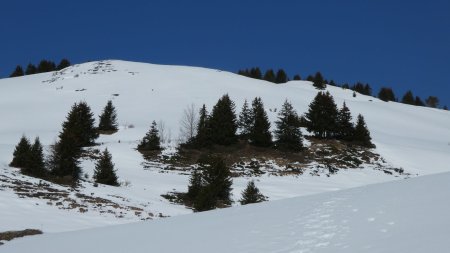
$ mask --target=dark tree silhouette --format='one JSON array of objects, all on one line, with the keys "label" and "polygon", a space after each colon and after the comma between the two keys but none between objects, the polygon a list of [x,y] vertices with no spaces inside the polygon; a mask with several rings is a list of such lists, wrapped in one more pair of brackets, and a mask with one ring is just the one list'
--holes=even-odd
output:
[{"label": "dark tree silhouette", "polygon": [[94,178],[96,183],[104,184],[113,186],[117,186],[119,185],[118,180],[112,159],[111,155],[107,149],[105,149],[102,153],[99,159],[96,163],[94,174]]}]

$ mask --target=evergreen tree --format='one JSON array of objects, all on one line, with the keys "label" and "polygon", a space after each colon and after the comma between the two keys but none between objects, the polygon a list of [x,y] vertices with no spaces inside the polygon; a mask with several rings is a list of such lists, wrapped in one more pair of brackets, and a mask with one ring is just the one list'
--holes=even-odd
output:
[{"label": "evergreen tree", "polygon": [[68,61],[70,60],[68,60],[64,58],[65,59],[62,59],[56,68],[56,70],[61,70],[70,66],[72,64]]},{"label": "evergreen tree", "polygon": [[338,131],[337,128],[337,122],[338,110],[333,98],[329,92],[319,92],[309,106],[308,112],[304,115],[307,121],[307,130],[314,133],[315,136],[319,138],[331,138],[336,136]]},{"label": "evergreen tree", "polygon": [[24,136],[22,136],[18,144],[17,144],[13,153],[13,159],[10,163],[9,166],[19,168],[24,168],[29,164],[29,160],[31,149],[31,145],[28,139]]},{"label": "evergreen tree", "polygon": [[276,126],[275,134],[276,140],[275,144],[277,148],[285,150],[299,151],[303,148],[302,139],[302,135],[300,129],[300,121],[298,116],[292,105],[286,100],[283,105],[278,115],[278,120],[275,122]]},{"label": "evergreen tree", "polygon": [[237,123],[235,111],[235,106],[233,101],[229,98],[228,94],[219,99],[217,103],[213,108],[209,121],[211,130],[211,137],[214,144],[224,145],[228,145],[233,144],[237,142],[237,137],[236,133],[237,129]]},{"label": "evergreen tree", "polygon": [[35,74],[37,73],[37,69],[36,66],[31,63],[30,62],[27,66],[25,73],[26,75],[30,75]]},{"label": "evergreen tree", "polygon": [[448,108],[446,104],[443,108],[443,110],[449,111],[448,110]]},{"label": "evergreen tree", "polygon": [[320,90],[324,90],[326,88],[326,84],[322,75],[320,72],[317,72],[314,77],[313,82],[313,86]]},{"label": "evergreen tree", "polygon": [[263,79],[269,82],[271,82],[275,83],[276,79],[274,71],[271,69],[270,69],[266,71],[264,76]]},{"label": "evergreen tree", "polygon": [[41,60],[39,64],[38,63],[37,71],[38,73],[42,73],[54,71],[56,70],[56,66],[54,62],[46,60]]},{"label": "evergreen tree", "polygon": [[261,194],[259,190],[256,186],[253,180],[248,183],[246,188],[242,193],[242,198],[238,201],[243,205],[257,203],[262,202],[267,200],[267,198],[262,194]]},{"label": "evergreen tree", "polygon": [[307,81],[314,82],[314,77],[312,75],[308,75],[306,79]]},{"label": "evergreen tree", "polygon": [[55,143],[47,160],[46,163],[51,175],[60,179],[63,179],[65,183],[74,183],[80,178],[81,174],[81,169],[79,159],[82,152],[81,147],[77,145],[77,141],[74,135],[69,131],[62,131],[59,136],[59,142]]},{"label": "evergreen tree", "polygon": [[253,122],[252,111],[249,106],[247,100],[245,100],[240,115],[239,113],[238,127],[240,130],[240,137],[243,139],[248,139],[249,136],[252,128]]},{"label": "evergreen tree", "polygon": [[94,178],[96,183],[104,184],[113,186],[117,186],[119,185],[118,180],[112,159],[111,155],[107,149],[106,148],[102,154],[101,154],[100,158],[96,163],[94,174]]},{"label": "evergreen tree", "polygon": [[429,96],[425,101],[426,105],[429,107],[434,108],[438,108],[439,106],[439,99],[437,97],[433,96]]},{"label": "evergreen tree", "polygon": [[301,76],[297,74],[295,76],[294,74],[293,80],[301,80]]},{"label": "evergreen tree", "polygon": [[249,73],[249,77],[256,79],[262,79],[262,74],[259,68],[257,67],[253,68],[252,67]]},{"label": "evergreen tree", "polygon": [[140,143],[137,148],[140,151],[144,151],[161,150],[159,132],[157,128],[157,125],[155,121],[153,121],[150,129],[144,137]]},{"label": "evergreen tree", "polygon": [[354,126],[352,122],[352,118],[351,113],[345,102],[344,101],[342,108],[339,110],[337,120],[337,127],[339,134],[338,132],[339,137],[345,140],[351,140],[354,134]]},{"label": "evergreen tree", "polygon": [[368,147],[374,147],[374,146],[371,142],[370,132],[369,131],[365,122],[364,117],[360,114],[359,113],[357,120],[354,133],[353,140],[357,143],[363,146]]},{"label": "evergreen tree", "polygon": [[275,80],[275,83],[281,84],[279,83],[285,83],[289,81],[286,73],[283,69],[279,69],[277,72]]},{"label": "evergreen tree", "polygon": [[329,84],[330,86],[334,86],[337,87],[338,86],[335,82],[334,80],[330,80]]},{"label": "evergreen tree", "polygon": [[396,101],[396,98],[394,93],[392,89],[390,88],[383,87],[382,89],[381,87],[379,94],[378,93],[378,98],[386,102],[391,101]]},{"label": "evergreen tree", "polygon": [[253,122],[251,131],[250,136],[250,140],[251,144],[256,146],[267,147],[272,145],[272,136],[270,130],[270,123],[266,112],[263,105],[261,98],[255,98],[252,103],[252,110]]},{"label": "evergreen tree", "polygon": [[225,165],[225,161],[221,157],[213,155],[203,155],[198,162],[199,166],[196,171],[192,174],[188,188],[189,189],[187,195],[193,202],[194,209],[197,211],[211,210],[218,206],[228,205],[231,204],[231,190],[232,182],[230,169]]},{"label": "evergreen tree", "polygon": [[203,181],[202,174],[200,170],[201,169],[195,169],[192,173],[190,178],[189,181],[187,196],[189,199],[194,200],[198,195],[204,186],[205,183]]},{"label": "evergreen tree", "polygon": [[200,110],[199,121],[198,120],[197,130],[197,134],[194,140],[194,144],[199,148],[210,146],[212,144],[211,135],[211,129],[209,121],[209,117],[205,104],[204,104]]},{"label": "evergreen tree", "polygon": [[415,105],[415,101],[416,102],[412,92],[411,91],[407,91],[403,97],[401,101],[402,103],[411,105]]},{"label": "evergreen tree", "polygon": [[114,131],[114,132],[118,130],[117,118],[117,114],[114,106],[113,105],[111,100],[109,100],[102,113],[100,116],[99,125],[98,130],[105,131]]},{"label": "evergreen tree", "polygon": [[33,176],[42,178],[46,176],[46,170],[44,160],[43,148],[41,143],[38,137],[37,136],[34,143],[31,147],[29,156],[28,160],[28,164],[24,170],[22,170],[24,173]]},{"label": "evergreen tree", "polygon": [[72,106],[71,110],[68,115],[65,122],[63,124],[63,129],[60,135],[60,140],[62,133],[72,136],[73,140],[76,146],[81,147],[91,146],[95,144],[95,140],[97,139],[99,135],[95,127],[95,123],[94,116],[86,102],[79,102],[78,104],[76,103]]},{"label": "evergreen tree", "polygon": [[10,75],[9,77],[15,77],[24,76],[24,72],[22,67],[19,65],[17,65],[15,69]]},{"label": "evergreen tree", "polygon": [[423,102],[419,96],[416,96],[415,99],[415,105],[418,106],[425,106],[424,102]]}]

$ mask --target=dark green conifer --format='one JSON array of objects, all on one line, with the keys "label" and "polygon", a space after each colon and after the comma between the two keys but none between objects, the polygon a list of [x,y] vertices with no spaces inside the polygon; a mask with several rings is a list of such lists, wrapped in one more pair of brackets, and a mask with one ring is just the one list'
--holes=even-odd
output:
[{"label": "dark green conifer", "polygon": [[407,91],[403,97],[401,101],[402,103],[411,105],[415,105],[415,101],[416,102],[414,97],[412,91]]},{"label": "dark green conifer", "polygon": [[140,151],[146,151],[161,150],[159,132],[157,128],[157,125],[155,121],[153,121],[150,129],[144,137],[140,143],[137,148]]},{"label": "dark green conifer", "polygon": [[9,77],[15,77],[24,76],[24,72],[22,67],[19,65],[17,65],[15,69],[10,75]]},{"label": "dark green conifer", "polygon": [[324,79],[321,73],[319,72],[317,72],[314,77],[313,82],[313,86],[320,90],[324,90],[326,88],[326,84]]},{"label": "dark green conifer", "polygon": [[337,122],[338,110],[333,98],[329,92],[319,92],[309,106],[308,112],[304,115],[307,121],[307,130],[314,133],[315,136],[319,138],[332,138],[336,136],[338,131],[337,128]]},{"label": "dark green conifer", "polygon": [[434,108],[438,108],[439,106],[439,101],[438,97],[434,96],[429,96],[425,101],[426,105],[429,107]]},{"label": "dark green conifer", "polygon": [[209,121],[209,117],[205,104],[204,104],[200,110],[199,114],[199,120],[197,126],[197,134],[195,138],[194,139],[194,143],[197,148],[201,148],[209,146],[212,144],[211,135],[211,129]]},{"label": "dark green conifer", "polygon": [[25,73],[26,75],[30,75],[38,73],[37,72],[37,68],[31,63],[30,62],[27,66]]},{"label": "dark green conifer", "polygon": [[257,203],[262,202],[267,200],[267,196],[266,198],[259,190],[256,186],[253,180],[249,182],[246,188],[242,193],[242,198],[238,201],[243,205]]},{"label": "dark green conifer", "polygon": [[102,113],[100,116],[99,125],[98,130],[103,131],[110,131],[114,132],[118,130],[117,115],[114,105],[113,105],[111,100],[109,100]]},{"label": "dark green conifer", "polygon": [[293,151],[300,151],[303,147],[301,130],[300,129],[300,120],[296,112],[291,104],[286,100],[283,105],[278,115],[278,120],[275,122],[276,126],[275,135],[276,139],[275,144],[278,149]]},{"label": "dark green conifer", "polygon": [[337,120],[337,124],[338,134],[339,138],[346,140],[350,140],[353,138],[354,132],[354,126],[352,122],[352,118],[351,113],[345,102],[344,101],[342,108],[339,110]]},{"label": "dark green conifer", "polygon": [[116,170],[114,169],[114,165],[112,161],[112,157],[108,150],[106,148],[96,163],[94,174],[94,178],[96,183],[104,184],[113,186],[117,186],[119,185],[118,180],[118,178],[116,174]]},{"label": "dark green conifer", "polygon": [[235,111],[235,107],[234,103],[227,94],[218,100],[217,104],[214,106],[209,119],[209,122],[211,130],[211,137],[214,144],[224,145],[228,145],[233,144],[237,142],[237,137],[236,133],[237,129],[237,123]]},{"label": "dark green conifer", "polygon": [[353,138],[354,141],[359,144],[366,147],[374,147],[374,146],[371,141],[371,137],[363,116],[360,113],[358,116]]},{"label": "dark green conifer", "polygon": [[282,84],[280,83],[285,83],[289,81],[288,78],[287,74],[286,73],[283,69],[279,69],[277,72],[275,80],[275,83]]},{"label": "dark green conifer", "polygon": [[239,113],[238,127],[240,130],[240,137],[245,140],[249,138],[253,125],[253,120],[252,111],[249,106],[247,100],[245,100],[240,114]]},{"label": "dark green conifer", "polygon": [[253,100],[252,105],[252,109],[253,123],[250,135],[250,140],[251,144],[256,146],[267,147],[272,145],[272,136],[270,130],[270,123],[262,101],[261,98],[258,97]]},{"label": "dark green conifer", "polygon": [[92,113],[90,108],[86,102],[79,102],[78,104],[76,103],[72,106],[71,110],[68,115],[65,122],[63,124],[63,128],[62,133],[66,133],[72,137],[75,143],[78,147],[83,147],[95,145],[95,141],[99,135],[95,126],[94,114]]},{"label": "dark green conifer", "polygon": [[392,89],[390,88],[383,87],[382,89],[381,87],[379,94],[378,93],[378,98],[386,102],[391,101],[396,101],[396,98]]},{"label": "dark green conifer", "polygon": [[56,70],[61,70],[70,66],[71,65],[70,61],[64,58],[65,59],[62,59],[56,68]]},{"label": "dark green conifer", "polygon": [[274,83],[275,83],[276,79],[274,71],[271,69],[270,69],[266,71],[264,76],[263,79],[264,80]]},{"label": "dark green conifer", "polygon": [[415,105],[418,106],[425,106],[424,102],[423,102],[419,96],[416,96],[415,99]]},{"label": "dark green conifer", "polygon": [[41,143],[38,137],[37,137],[34,142],[34,143],[31,147],[30,153],[28,161],[29,164],[26,166],[25,170],[22,170],[24,173],[33,176],[41,178],[45,177],[47,173],[45,166],[44,159],[43,148]]},{"label": "dark green conifer", "polygon": [[297,74],[295,76],[294,74],[293,80],[301,80],[301,76]]},{"label": "dark green conifer", "polygon": [[10,163],[9,166],[19,168],[24,168],[29,164],[29,160],[31,149],[31,145],[28,139],[23,135],[20,140],[18,144],[17,144],[13,153],[13,159]]}]

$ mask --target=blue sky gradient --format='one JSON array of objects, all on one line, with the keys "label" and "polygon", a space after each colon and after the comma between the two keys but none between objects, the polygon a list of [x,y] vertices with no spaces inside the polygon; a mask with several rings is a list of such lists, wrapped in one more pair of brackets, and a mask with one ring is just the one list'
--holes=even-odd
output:
[{"label": "blue sky gradient", "polygon": [[413,1],[357,0],[327,1],[271,1],[267,0],[189,1],[162,0],[150,1],[63,1],[44,0],[40,1],[11,1],[0,5],[0,77],[7,77],[18,63],[25,67],[29,62],[36,63],[43,58],[56,61],[66,57],[74,63],[104,59],[118,59],[165,64],[200,66],[236,72],[240,68],[258,66],[262,68],[284,68],[291,77],[298,73],[303,77],[320,70],[327,79],[333,79],[339,83],[361,81],[370,83],[376,93],[381,86],[393,87],[397,96],[401,96],[409,89],[422,97],[436,94],[441,100],[441,105],[450,105],[450,0]]}]

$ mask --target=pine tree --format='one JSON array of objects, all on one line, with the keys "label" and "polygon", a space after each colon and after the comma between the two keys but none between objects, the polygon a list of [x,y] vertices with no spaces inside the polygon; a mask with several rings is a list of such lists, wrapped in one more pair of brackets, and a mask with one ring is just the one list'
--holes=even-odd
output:
[{"label": "pine tree", "polygon": [[201,172],[199,169],[195,169],[192,173],[190,178],[189,181],[187,196],[189,198],[192,200],[193,200],[197,197],[201,190],[204,185],[204,184]]},{"label": "pine tree", "polygon": [[429,107],[434,108],[438,108],[439,106],[439,99],[437,97],[433,96],[429,96],[425,101],[426,105]]},{"label": "pine tree", "polygon": [[266,112],[263,105],[261,98],[255,98],[252,103],[252,109],[253,123],[250,135],[250,140],[251,144],[256,146],[267,147],[272,145],[272,136],[270,130],[270,123]]},{"label": "pine tree", "polygon": [[29,164],[29,160],[31,149],[31,145],[28,139],[24,136],[22,136],[18,144],[17,144],[13,153],[13,159],[10,163],[9,166],[19,168],[24,168]]},{"label": "pine tree", "polygon": [[317,72],[314,77],[313,82],[313,86],[320,90],[324,90],[326,88],[326,84],[322,75],[320,72]]},{"label": "pine tree", "polygon": [[378,93],[378,98],[386,102],[391,101],[396,101],[396,98],[392,89],[390,88],[383,87],[382,89],[381,87],[379,94]]},{"label": "pine tree", "polygon": [[234,103],[227,94],[218,100],[217,104],[213,108],[209,120],[211,131],[211,137],[214,144],[224,145],[228,145],[233,144],[237,142],[237,137],[236,133],[237,129],[237,123],[235,111],[235,107]]},{"label": "pine tree", "polygon": [[354,134],[354,126],[352,122],[352,118],[351,113],[345,102],[344,101],[342,108],[339,110],[337,120],[337,127],[339,134],[338,132],[339,137],[345,140],[351,140]]},{"label": "pine tree", "polygon": [[300,121],[298,116],[292,105],[286,100],[283,105],[278,115],[278,119],[275,123],[276,125],[275,136],[277,140],[275,142],[276,147],[283,150],[300,151],[303,147],[302,140],[302,136],[300,128]]},{"label": "pine tree", "polygon": [[30,75],[38,73],[37,72],[37,68],[31,63],[30,62],[27,66],[25,73],[26,75]]},{"label": "pine tree", "polygon": [[56,68],[56,70],[61,70],[70,66],[71,65],[70,61],[64,58],[65,59],[62,59]]},{"label": "pine tree", "polygon": [[19,65],[17,65],[15,69],[10,75],[9,77],[15,77],[24,76],[24,72],[22,67]]},{"label": "pine tree", "polygon": [[114,106],[113,105],[111,100],[109,100],[102,113],[100,116],[99,125],[98,130],[103,131],[107,131],[114,132],[118,130],[117,118],[117,114]]},{"label": "pine tree", "polygon": [[294,74],[293,80],[301,80],[301,76],[297,74],[295,76]]},{"label": "pine tree", "polygon": [[153,121],[151,127],[149,131],[144,137],[140,143],[137,148],[140,151],[144,151],[161,150],[159,132],[157,128],[157,125],[155,121]]},{"label": "pine tree", "polygon": [[95,141],[99,135],[95,127],[95,123],[94,116],[86,102],[79,102],[81,103],[76,103],[72,106],[71,110],[68,115],[65,122],[63,124],[63,128],[62,133],[67,133],[67,135],[71,135],[75,143],[78,147],[83,147],[95,145]]},{"label": "pine tree", "polygon": [[279,84],[288,82],[288,77],[286,73],[283,69],[279,69],[277,72],[275,80],[275,83]]},{"label": "pine tree", "polygon": [[101,154],[100,158],[96,163],[94,174],[94,178],[96,183],[104,184],[113,186],[117,186],[119,185],[118,180],[112,159],[111,155],[107,149],[106,148],[102,154]]},{"label": "pine tree", "polygon": [[240,130],[240,137],[245,140],[249,138],[253,124],[252,110],[250,108],[248,104],[247,100],[245,100],[240,114],[239,113],[238,127]]},{"label": "pine tree", "polygon": [[309,106],[308,112],[304,115],[307,121],[307,130],[314,133],[315,136],[319,138],[331,138],[336,136],[338,131],[337,128],[337,122],[338,110],[333,98],[329,92],[319,92]]},{"label": "pine tree", "polygon": [[22,170],[24,173],[29,175],[42,178],[46,176],[47,172],[45,167],[43,149],[42,145],[38,137],[37,137],[34,142],[34,143],[31,147],[28,161],[28,165],[26,166],[25,170]]},{"label": "pine tree", "polygon": [[197,148],[201,148],[209,146],[212,144],[211,135],[211,129],[209,121],[209,117],[205,104],[204,104],[200,110],[199,121],[198,120],[197,130],[197,134],[195,138],[194,139],[194,143]]},{"label": "pine tree", "polygon": [[270,69],[266,71],[264,76],[263,79],[264,80],[268,81],[269,82],[273,82],[273,84],[276,80],[275,74],[273,70],[271,69]]},{"label": "pine tree", "polygon": [[353,140],[357,143],[363,146],[368,147],[375,147],[371,142],[370,132],[369,131],[365,122],[364,117],[360,114],[359,113],[357,120],[354,133]]},{"label": "pine tree", "polygon": [[69,131],[62,131],[59,136],[59,141],[53,145],[50,155],[47,159],[46,164],[49,170],[51,175],[57,178],[62,179],[66,183],[74,183],[80,178],[81,174],[81,170],[79,158],[80,158],[82,152],[81,147],[77,145],[76,137]]},{"label": "pine tree", "polygon": [[56,66],[54,62],[46,60],[41,60],[39,64],[38,63],[37,71],[38,73],[42,73],[54,71],[56,70]]},{"label": "pine tree", "polygon": [[416,96],[415,99],[415,105],[418,106],[425,106],[424,102],[423,102],[419,96]]},{"label": "pine tree", "polygon": [[253,68],[251,68],[249,75],[249,77],[256,79],[262,79],[262,74],[259,68],[257,67]]},{"label": "pine tree", "polygon": [[412,92],[411,91],[407,91],[403,97],[401,101],[402,103],[411,105],[415,105],[415,99]]},{"label": "pine tree", "polygon": [[242,198],[238,201],[243,205],[257,203],[262,202],[267,200],[267,197],[260,193],[259,189],[256,186],[253,180],[248,183],[246,188],[242,193]]},{"label": "pine tree", "polygon": [[211,155],[205,155],[200,158],[198,162],[199,165],[197,175],[195,174],[191,177],[188,195],[191,197],[195,195],[194,200],[194,207],[196,211],[203,211],[212,209],[218,206],[228,205],[231,204],[231,191],[232,182],[230,169],[226,165],[222,157]]}]

